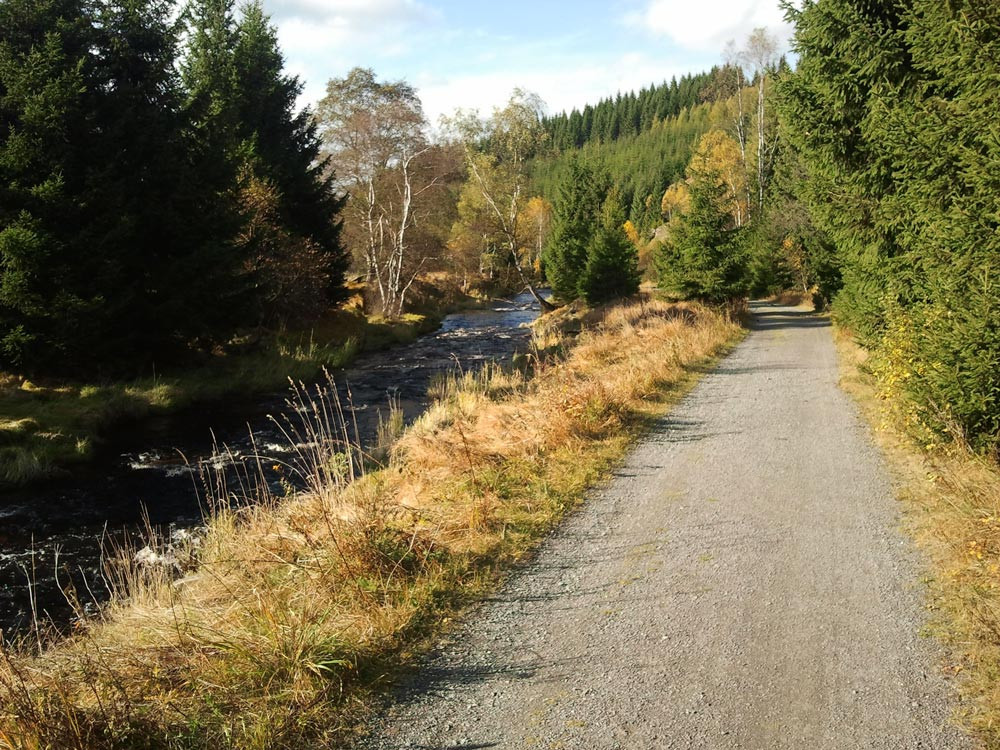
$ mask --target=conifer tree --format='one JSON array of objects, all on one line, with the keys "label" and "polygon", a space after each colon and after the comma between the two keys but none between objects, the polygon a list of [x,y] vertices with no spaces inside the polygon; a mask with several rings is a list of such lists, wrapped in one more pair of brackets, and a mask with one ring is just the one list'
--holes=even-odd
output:
[{"label": "conifer tree", "polygon": [[82,4],[76,0],[8,0],[0,4],[0,363],[9,367],[57,361],[68,355],[80,316],[91,315],[101,307],[101,295],[91,282],[98,269],[94,252],[81,256],[73,242],[84,221],[83,181],[79,179],[84,152],[79,148],[88,133],[94,86],[89,50],[95,38]]},{"label": "conifer tree", "polygon": [[318,270],[326,279],[326,302],[331,305],[344,297],[344,277],[349,259],[342,242],[340,214],[344,201],[337,193],[328,160],[321,156],[321,142],[311,110],[297,110],[296,102],[303,88],[299,78],[284,73],[284,59],[278,44],[276,32],[258,0],[246,6],[238,26],[234,62],[236,81],[237,117],[256,175],[275,187],[280,197],[279,214],[282,225],[316,249]]},{"label": "conifer tree", "polygon": [[230,241],[236,227],[224,197],[229,184],[215,179],[201,162],[182,109],[182,97],[176,72],[177,40],[170,3],[147,0],[115,0],[92,5],[62,0],[10,1],[0,6],[0,152],[0,184],[4,193],[0,215],[0,333],[3,364],[31,371],[131,367],[185,347],[192,339],[224,336],[244,313],[240,267]]},{"label": "conifer tree", "polygon": [[[186,8],[191,40],[183,72],[188,97],[187,108],[195,122],[202,151],[221,157],[214,167],[240,192],[239,202],[246,228],[240,234],[245,266],[254,274],[257,314],[271,322],[295,315],[315,315],[342,297],[347,258],[340,240],[339,212],[343,204],[333,188],[333,176],[320,154],[320,144],[309,109],[297,111],[296,102],[302,86],[296,77],[286,75],[275,31],[259,2],[250,2],[236,18],[233,0],[192,0]],[[312,269],[313,278],[305,284],[306,265]]]},{"label": "conifer tree", "polygon": [[192,125],[197,143],[205,158],[201,159],[201,168],[219,170],[214,179],[235,184],[238,175],[242,137],[236,102],[237,75],[233,53],[237,40],[234,0],[190,0],[185,8],[184,15],[188,36],[181,72],[186,113]]},{"label": "conifer tree", "polygon": [[558,195],[553,203],[553,219],[552,228],[543,257],[546,276],[556,297],[565,301],[574,300],[582,294],[580,281],[587,264],[588,246],[599,225],[602,201],[606,192],[606,178],[592,169],[581,158],[574,158],[568,163],[559,185]]},{"label": "conifer tree", "polygon": [[855,0],[819,0],[791,13],[796,23],[797,69],[784,76],[780,87],[783,131],[805,172],[795,189],[818,229],[833,241],[839,283],[833,310],[879,357],[888,387],[911,399],[910,422],[957,437],[995,455],[1000,454],[1000,386],[998,380],[1000,314],[995,283],[1000,247],[997,230],[1000,160],[995,123],[995,81],[1000,72],[1000,8],[996,3],[973,0],[866,3]]},{"label": "conifer tree", "polygon": [[732,220],[726,205],[726,190],[721,180],[705,174],[691,185],[690,208],[678,223],[669,239],[660,250],[655,260],[662,289],[684,298],[694,298],[714,302],[721,302],[745,295],[747,290],[746,263],[738,231],[732,228]]},{"label": "conifer tree", "polygon": [[126,352],[133,361],[182,347],[195,338],[213,339],[225,335],[244,319],[249,291],[243,282],[239,258],[230,240],[238,227],[223,171],[210,167],[216,156],[196,147],[183,108],[183,95],[177,70],[178,36],[171,3],[161,0],[114,0],[98,5],[96,24],[100,32],[95,50],[97,70],[103,91],[95,115],[100,152],[92,155],[88,178],[95,188],[90,205],[95,220],[81,239],[81,247],[99,250],[105,271],[101,280],[105,301],[98,359],[109,360]]},{"label": "conifer tree", "polygon": [[599,226],[588,244],[586,265],[580,279],[580,292],[589,305],[598,304],[637,294],[639,287],[638,256],[637,251],[625,232],[625,213],[620,196],[615,190],[610,190],[602,206]]}]

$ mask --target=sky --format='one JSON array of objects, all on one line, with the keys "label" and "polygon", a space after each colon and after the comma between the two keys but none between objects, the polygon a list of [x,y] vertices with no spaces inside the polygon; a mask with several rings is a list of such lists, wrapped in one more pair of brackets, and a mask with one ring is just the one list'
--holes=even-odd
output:
[{"label": "sky", "polygon": [[458,108],[476,109],[485,114],[506,102],[515,86],[539,94],[553,114],[691,72],[702,72],[721,61],[726,41],[742,42],[753,28],[766,25],[786,45],[790,34],[777,0],[583,0],[572,2],[533,0],[264,0],[264,6],[276,24],[288,71],[301,77],[305,87],[300,104],[312,104],[323,96],[327,80],[345,75],[354,67],[372,68],[379,80],[405,80],[417,88],[430,123]]}]

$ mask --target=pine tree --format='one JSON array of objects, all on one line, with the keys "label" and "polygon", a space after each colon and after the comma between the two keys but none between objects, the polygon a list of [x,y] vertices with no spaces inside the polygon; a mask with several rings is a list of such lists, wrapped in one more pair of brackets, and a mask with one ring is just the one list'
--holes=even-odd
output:
[{"label": "pine tree", "polygon": [[99,270],[95,250],[81,254],[74,241],[86,220],[84,200],[85,181],[81,179],[84,145],[90,132],[94,90],[94,71],[89,51],[94,42],[94,31],[81,3],[74,0],[10,0],[0,4],[0,360],[6,367],[35,367],[60,362],[71,355],[78,332],[77,321],[100,310],[102,298],[93,281]]},{"label": "pine tree", "polygon": [[559,185],[558,195],[553,204],[553,217],[552,230],[543,257],[546,276],[556,297],[565,301],[571,301],[581,295],[580,280],[586,267],[588,245],[598,226],[601,206],[606,190],[606,178],[593,170],[579,158],[573,158],[568,163]]},{"label": "pine tree", "polygon": [[627,236],[624,227],[626,219],[620,196],[613,189],[608,195],[601,209],[600,225],[588,244],[586,264],[579,282],[580,292],[588,304],[595,305],[636,294],[639,288],[638,255],[635,247]]},{"label": "pine tree", "polygon": [[707,176],[692,183],[690,207],[656,257],[661,288],[683,298],[693,298],[714,302],[726,301],[746,294],[748,285],[745,259],[738,231],[731,228],[732,220],[726,205],[725,187],[720,180]]}]

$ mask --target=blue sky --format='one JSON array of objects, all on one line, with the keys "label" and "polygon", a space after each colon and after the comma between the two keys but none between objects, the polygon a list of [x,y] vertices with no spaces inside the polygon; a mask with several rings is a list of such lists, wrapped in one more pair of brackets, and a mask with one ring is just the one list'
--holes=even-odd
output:
[{"label": "blue sky", "polygon": [[776,0],[621,0],[566,2],[519,0],[464,2],[457,0],[263,0],[277,27],[289,70],[305,80],[304,104],[322,97],[327,79],[345,75],[353,66],[372,67],[380,79],[404,79],[417,87],[430,122],[460,106],[487,111],[505,102],[516,85],[539,94],[553,112],[596,101],[605,96],[706,69],[719,61],[727,40],[741,42],[755,26],[767,26],[784,40],[789,36]]}]

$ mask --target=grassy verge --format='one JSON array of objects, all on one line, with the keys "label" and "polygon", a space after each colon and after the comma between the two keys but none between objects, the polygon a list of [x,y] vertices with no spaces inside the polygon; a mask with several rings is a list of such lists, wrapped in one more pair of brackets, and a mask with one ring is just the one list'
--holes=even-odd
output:
[{"label": "grassy verge", "polygon": [[0,744],[18,748],[309,748],[344,744],[390,673],[444,627],[462,606],[496,585],[502,572],[525,555],[625,453],[631,442],[674,402],[708,363],[741,336],[741,328],[716,311],[689,304],[643,303],[587,314],[587,327],[572,343],[550,329],[544,348],[560,353],[523,369],[491,371],[438,383],[436,404],[403,434],[386,429],[377,466],[339,439],[349,430],[336,403],[302,393],[304,421],[289,428],[303,452],[285,470],[299,472],[308,489],[279,497],[250,476],[240,484],[257,502],[237,512],[220,506],[197,544],[161,551],[171,566],[136,566],[127,560],[113,570],[124,594],[114,598],[101,620],[88,622],[72,638],[36,653],[0,651]]},{"label": "grassy verge", "polygon": [[988,747],[1000,749],[1000,467],[956,443],[942,444],[921,431],[902,401],[894,393],[891,384],[873,378],[871,357],[840,329],[836,337],[841,358],[841,383],[855,398],[873,428],[896,479],[897,491],[905,507],[907,526],[931,560],[929,608],[932,612],[930,631],[948,646],[948,661],[943,668],[956,677],[963,699],[957,719]]},{"label": "grassy verge", "polygon": [[407,315],[397,321],[366,317],[356,309],[336,311],[308,331],[271,333],[251,341],[236,341],[225,351],[217,352],[198,365],[182,370],[141,378],[125,383],[34,382],[11,374],[0,374],[0,483],[20,484],[49,476],[63,468],[90,459],[104,434],[123,422],[190,407],[195,404],[283,388],[288,378],[308,380],[325,368],[344,367],[359,350],[379,349],[413,340],[418,335],[438,327],[439,315]]}]

